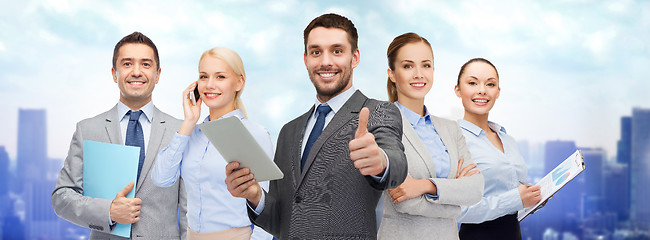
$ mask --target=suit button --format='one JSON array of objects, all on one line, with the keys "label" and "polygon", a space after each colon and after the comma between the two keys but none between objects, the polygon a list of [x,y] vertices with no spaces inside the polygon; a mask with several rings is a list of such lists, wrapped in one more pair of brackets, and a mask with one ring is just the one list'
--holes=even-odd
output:
[{"label": "suit button", "polygon": [[295,201],[295,203],[300,203],[302,200],[303,199],[299,196],[296,196]]}]

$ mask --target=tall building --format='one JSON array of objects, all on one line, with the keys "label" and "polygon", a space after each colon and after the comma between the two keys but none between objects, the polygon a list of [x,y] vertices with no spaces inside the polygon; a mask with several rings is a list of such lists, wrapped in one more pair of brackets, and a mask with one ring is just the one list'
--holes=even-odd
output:
[{"label": "tall building", "polygon": [[17,161],[17,174],[22,182],[30,180],[37,180],[44,176],[44,171],[43,166],[46,166],[47,150],[46,113],[44,109],[19,109],[18,130]]},{"label": "tall building", "polygon": [[4,236],[4,230],[3,226],[10,223],[4,221],[12,220],[11,216],[14,215],[13,211],[13,207],[9,208],[10,202],[8,184],[10,179],[9,170],[9,157],[4,146],[0,146],[0,227],[0,236]]},{"label": "tall building", "polygon": [[621,176],[625,182],[625,188],[617,189],[620,193],[621,201],[619,201],[620,207],[616,208],[622,208],[626,210],[623,212],[617,210],[619,220],[629,220],[629,213],[631,197],[630,189],[631,183],[631,168],[629,167],[631,163],[631,156],[632,152],[631,148],[632,136],[632,118],[629,116],[625,116],[621,118],[621,135],[620,139],[617,143],[617,162],[626,166],[625,169],[626,170],[625,174]]},{"label": "tall building", "polygon": [[631,174],[631,220],[643,229],[648,230],[650,223],[650,209],[647,205],[648,199],[650,199],[650,189],[647,185],[650,180],[650,109],[633,108],[631,124],[631,160],[630,164]]},{"label": "tall building", "polygon": [[603,170],[603,179],[605,196],[604,204],[605,212],[612,212],[616,214],[618,221],[622,222],[628,220],[629,216],[629,193],[630,193],[628,164],[614,163],[605,163],[606,166]]},{"label": "tall building", "polygon": [[606,152],[601,148],[581,148],[584,160],[586,166],[589,166],[589,171],[584,171],[583,173],[585,180],[585,194],[583,197],[582,219],[587,218],[599,213],[603,213],[604,196],[603,195],[603,165],[606,160]]},{"label": "tall building", "polygon": [[[5,198],[8,196],[9,190],[9,186],[8,184],[10,179],[9,170],[9,156],[4,146],[0,146],[0,199]],[[5,207],[5,204],[1,205]]]},{"label": "tall building", "polygon": [[632,130],[632,118],[628,116],[623,116],[625,117],[621,117],[621,135],[620,139],[617,143],[617,162],[625,164],[629,164],[631,160],[631,152]]},{"label": "tall building", "polygon": [[18,118],[17,172],[18,180],[23,186],[22,197],[25,203],[25,239],[44,239],[60,236],[60,230],[57,223],[57,218],[51,206],[50,201],[51,193],[54,187],[54,182],[50,181],[46,178],[48,165],[47,150],[46,111],[43,109],[20,109]]}]

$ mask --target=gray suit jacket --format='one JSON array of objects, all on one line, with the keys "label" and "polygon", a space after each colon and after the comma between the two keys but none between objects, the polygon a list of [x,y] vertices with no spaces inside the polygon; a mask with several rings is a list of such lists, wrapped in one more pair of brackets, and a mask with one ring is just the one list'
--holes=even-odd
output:
[{"label": "gray suit jacket", "polygon": [[[111,230],[109,215],[110,207],[113,199],[102,199],[83,196],[83,141],[88,140],[118,144],[124,144],[121,135],[117,106],[106,112],[82,121],[77,124],[64,165],[59,174],[58,181],[51,197],[51,204],[58,216],[79,226],[92,228],[89,239],[125,239],[118,236],[110,234]],[[172,187],[164,188],[155,186],[151,180],[150,171],[158,152],[169,143],[174,134],[180,127],[181,121],[170,116],[154,107],[155,111],[152,121],[151,131],[144,163],[135,190],[135,197],[142,199],[140,221],[132,224],[131,235],[133,239],[184,239],[187,226],[186,213],[186,195],[182,181],[177,181]]]},{"label": "gray suit jacket", "polygon": [[439,198],[435,200],[424,195],[395,204],[391,200],[390,196],[386,190],[384,194],[384,213],[378,235],[379,239],[444,239],[458,239],[458,233],[456,219],[461,214],[460,205],[472,205],[477,203],[481,200],[484,184],[483,176],[481,174],[455,179],[459,158],[465,158],[463,167],[473,163],[461,130],[457,122],[431,116],[432,123],[448,151],[450,158],[450,172],[448,178],[436,178],[436,169],[432,157],[407,119],[402,115],[404,134],[402,139],[409,167],[408,172],[409,176],[416,179],[433,179],[437,187]]},{"label": "gray suit jacket", "polygon": [[[254,223],[280,239],[376,239],[376,222],[375,209],[382,190],[395,187],[402,183],[406,176],[407,168],[406,161],[401,142],[402,126],[399,110],[392,104],[367,98],[357,90],[336,114],[314,143],[310,152],[303,171],[300,170],[301,154],[301,144],[308,119],[314,108],[285,125],[279,134],[275,162],[285,175],[283,179],[271,181],[262,213],[258,216],[250,210],[249,215]],[[370,177],[361,175],[350,158],[348,144],[354,137],[358,124],[358,114],[363,106],[370,108],[370,115],[368,129],[375,137],[376,141],[388,156],[390,166],[385,181],[380,183]]]}]

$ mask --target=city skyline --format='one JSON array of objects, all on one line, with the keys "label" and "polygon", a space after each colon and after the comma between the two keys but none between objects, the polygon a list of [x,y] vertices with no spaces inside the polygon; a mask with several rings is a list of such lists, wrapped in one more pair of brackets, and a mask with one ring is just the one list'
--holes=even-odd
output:
[{"label": "city skyline", "polygon": [[242,96],[250,117],[267,127],[274,141],[282,125],[307,110],[314,100],[314,91],[303,65],[302,29],[312,18],[326,12],[336,12],[349,17],[358,27],[361,64],[355,69],[354,85],[369,96],[385,100],[386,63],[384,51],[394,36],[411,31],[428,38],[434,49],[435,60],[434,85],[425,102],[433,114],[450,119],[462,118],[462,107],[453,90],[458,69],[468,59],[479,56],[489,58],[500,70],[502,93],[489,118],[505,127],[515,139],[538,143],[553,140],[575,140],[579,146],[602,147],[610,159],[615,153],[620,116],[630,115],[633,107],[650,108],[642,91],[650,87],[650,81],[644,81],[650,61],[650,3],[641,1],[620,1],[604,4],[588,0],[535,2],[531,0],[512,2],[465,1],[461,2],[429,1],[381,1],[372,5],[361,2],[334,1],[329,3],[292,1],[269,2],[247,1],[224,1],[211,4],[191,1],[180,4],[164,1],[153,4],[146,2],[87,2],[70,0],[8,2],[1,11],[0,29],[4,33],[0,39],[0,101],[6,102],[0,108],[6,115],[0,121],[7,129],[0,139],[12,159],[16,159],[18,108],[48,110],[47,152],[50,157],[64,159],[76,122],[100,113],[116,104],[118,92],[110,74],[112,47],[121,37],[136,30],[150,36],[159,47],[163,75],[154,92],[154,103],[162,110],[181,119],[180,91],[196,78],[197,59],[203,51],[215,46],[234,48],[243,58],[249,81]]},{"label": "city skyline", "polygon": [[[543,159],[543,165],[529,166],[529,181],[535,182],[566,157],[577,149],[582,149],[587,169],[554,196],[544,209],[526,219],[522,224],[522,235],[526,238],[539,239],[543,236],[554,236],[558,234],[574,237],[578,239],[620,239],[613,236],[634,236],[645,232],[624,232],[625,229],[631,230],[638,225],[647,231],[648,223],[645,210],[624,204],[636,195],[641,195],[636,199],[645,199],[644,194],[649,194],[643,185],[627,185],[626,176],[634,182],[644,181],[649,175],[641,170],[627,175],[628,164],[636,166],[650,163],[650,156],[647,152],[650,141],[650,122],[650,109],[634,108],[632,116],[621,116],[621,135],[627,138],[620,138],[618,153],[626,157],[626,151],[631,153],[631,161],[627,164],[625,159],[617,159],[617,162],[607,162],[603,148],[585,148],[570,140],[560,141],[547,141],[541,145],[542,151],[539,144],[522,141],[518,143],[523,155],[536,159]],[[45,143],[40,136],[44,136],[46,110],[20,109],[19,118],[30,120],[20,121],[21,158],[24,163],[15,172],[42,172],[38,174],[4,174],[13,178],[3,182],[23,183],[24,188],[13,188],[10,196],[0,191],[0,200],[6,208],[15,211],[5,211],[4,222],[0,221],[0,225],[17,227],[24,230],[24,236],[31,238],[48,236],[52,239],[76,239],[87,235],[88,229],[78,227],[55,216],[49,204],[49,197],[62,163],[61,159],[54,160],[43,155]],[[7,171],[7,156],[4,146],[0,146],[0,170]],[[19,212],[13,207],[15,200],[19,200],[23,210]],[[2,234],[15,233],[4,228]],[[44,175],[44,178],[34,178],[34,175]],[[644,134],[635,134],[635,132],[644,132]],[[16,219],[22,219],[22,224]]]}]

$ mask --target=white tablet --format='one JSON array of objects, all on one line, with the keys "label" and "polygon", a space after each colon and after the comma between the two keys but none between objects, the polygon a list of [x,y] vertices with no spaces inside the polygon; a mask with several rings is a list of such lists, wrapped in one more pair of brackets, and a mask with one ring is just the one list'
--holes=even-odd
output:
[{"label": "white tablet", "polygon": [[259,182],[279,179],[283,178],[283,174],[273,161],[266,153],[237,116],[233,116],[205,123],[199,124],[199,127],[227,162],[236,161],[240,163],[240,167],[244,167],[249,168],[254,175],[255,180]]}]

